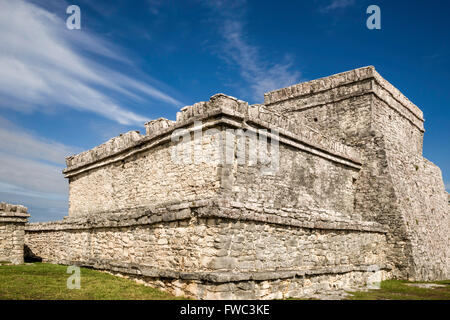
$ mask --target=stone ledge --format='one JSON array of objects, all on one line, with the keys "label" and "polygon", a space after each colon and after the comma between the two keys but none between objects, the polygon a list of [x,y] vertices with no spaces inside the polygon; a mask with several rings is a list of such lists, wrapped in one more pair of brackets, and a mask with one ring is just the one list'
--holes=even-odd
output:
[{"label": "stone ledge", "polygon": [[95,215],[66,218],[62,221],[39,223],[30,223],[25,226],[26,232],[77,230],[101,228],[112,228],[148,225],[185,220],[196,217],[205,219],[214,218],[238,221],[249,221],[273,224],[284,226],[311,229],[337,230],[365,232],[387,233],[387,228],[378,223],[348,219],[339,217],[340,213],[315,209],[283,208],[278,209],[235,202],[215,198],[188,202],[182,202],[165,206],[132,208],[136,212],[132,214],[108,214],[104,212]]},{"label": "stone ledge", "polygon": [[102,144],[91,149],[78,154],[66,157],[66,162],[67,168],[63,170],[63,173],[70,171],[85,165],[89,163],[95,162],[100,160],[111,155],[119,153],[138,145],[140,143],[144,136],[140,135],[138,131],[130,131],[113,138]]},{"label": "stone ledge", "polygon": [[[256,133],[258,129],[254,127],[255,125],[259,127],[266,128],[272,131],[266,133],[268,139],[275,139],[284,144],[325,159],[337,163],[360,170],[361,168],[361,163],[359,159],[359,154],[354,153],[352,156],[348,157],[338,156],[335,154],[324,149],[317,148],[317,147],[310,143],[305,142],[305,139],[300,139],[298,135],[292,133],[284,129],[271,126],[271,124],[258,120],[245,120],[244,123],[238,120],[226,118],[221,118],[217,123],[224,124],[235,128],[248,130]],[[273,130],[278,131],[278,136],[273,134]],[[330,143],[334,143],[333,141],[329,141]]]},{"label": "stone ledge", "polygon": [[0,211],[0,218],[6,217],[15,218],[26,218],[30,217],[30,214],[26,213],[10,212],[4,212]]},{"label": "stone ledge", "polygon": [[23,224],[27,223],[28,219],[28,217],[4,217],[0,216],[0,223],[10,223]]},{"label": "stone ledge", "polygon": [[292,121],[284,115],[275,111],[267,109],[264,105],[249,105],[245,102],[223,94],[217,94],[211,97],[210,102],[205,102],[186,108],[182,116],[177,117],[177,121],[173,128],[168,126],[165,131],[158,134],[167,134],[173,129],[183,127],[192,124],[195,120],[200,121],[220,115],[224,115],[244,121],[246,123],[253,123],[268,129],[277,131],[291,138],[295,138],[300,141],[314,148],[349,159],[357,163],[361,163],[361,158],[359,150],[341,143],[323,135],[322,133],[308,126],[305,122],[301,124]]},{"label": "stone ledge", "polygon": [[161,269],[148,265],[133,263],[127,263],[104,259],[89,259],[84,261],[73,261],[69,260],[51,261],[46,261],[52,263],[66,265],[73,265],[122,273],[131,275],[155,278],[170,278],[184,280],[197,280],[214,283],[221,283],[247,281],[261,281],[281,279],[310,277],[323,275],[336,274],[340,274],[352,272],[372,272],[376,270],[391,270],[391,267],[387,265],[359,265],[357,266],[347,265],[314,269],[288,270],[258,271],[240,272],[230,271],[192,272],[185,272],[167,269]]},{"label": "stone ledge", "polygon": [[[220,116],[233,118],[239,121],[238,125],[244,129],[248,128],[247,123],[253,123],[266,129],[278,131],[286,139],[290,139],[303,144],[306,148],[310,148],[327,154],[327,158],[332,160],[335,157],[350,161],[355,165],[361,165],[361,159],[360,152],[355,148],[343,144],[328,138],[316,130],[298,124],[291,121],[286,117],[280,114],[268,110],[263,106],[256,105],[245,108],[231,97],[220,94],[210,98],[214,101],[222,103],[221,106],[210,109],[205,113],[193,113],[192,117],[186,116],[171,125],[166,125],[146,136],[136,137],[131,144],[125,144],[121,147],[114,148],[109,146],[109,142],[75,156],[69,157],[67,161],[70,166],[63,170],[66,178],[80,173],[89,170],[115,162],[123,160],[131,156],[170,141],[169,135],[175,130],[188,127],[193,125],[195,121],[205,121],[219,117],[221,122],[226,122]],[[233,108],[229,108],[230,101],[235,101],[236,103]],[[217,100],[219,96],[222,100]],[[281,140],[281,142],[288,143],[285,141]],[[223,100],[231,100],[226,102]],[[109,141],[117,141],[113,139]]]},{"label": "stone ledge", "polygon": [[26,206],[9,204],[1,201],[0,206],[0,223],[26,223],[28,219],[31,215],[27,213],[27,208],[25,207]]}]

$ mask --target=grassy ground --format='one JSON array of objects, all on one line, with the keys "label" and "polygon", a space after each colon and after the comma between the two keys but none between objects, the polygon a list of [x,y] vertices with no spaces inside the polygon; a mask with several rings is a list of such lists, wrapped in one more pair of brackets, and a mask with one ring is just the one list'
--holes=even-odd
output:
[{"label": "grassy ground", "polygon": [[86,268],[81,268],[81,289],[68,289],[66,283],[71,274],[66,273],[68,267],[64,266],[39,263],[34,263],[16,266],[8,265],[0,265],[0,299],[8,299],[6,300],[18,299],[22,300],[27,299],[38,300],[42,299],[57,300],[68,300],[72,299],[91,300],[103,299],[110,300],[114,299],[145,300],[156,300],[177,299],[176,297],[153,288],[138,284],[132,280],[118,277],[109,274]]},{"label": "grassy ground", "polygon": [[450,300],[450,280],[433,282],[431,283],[445,285],[445,287],[425,288],[421,288],[408,285],[409,284],[414,284],[414,282],[395,280],[382,281],[380,290],[370,290],[366,292],[361,291],[357,292],[351,292],[352,296],[347,298],[351,300]]}]

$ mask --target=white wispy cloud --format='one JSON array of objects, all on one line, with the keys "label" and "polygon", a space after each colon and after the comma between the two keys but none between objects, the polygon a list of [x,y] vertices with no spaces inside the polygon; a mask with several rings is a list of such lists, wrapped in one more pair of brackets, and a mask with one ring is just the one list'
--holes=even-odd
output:
[{"label": "white wispy cloud", "polygon": [[81,151],[77,147],[69,146],[47,139],[38,136],[33,132],[28,132],[22,128],[18,127],[4,118],[0,117],[0,148],[1,152],[19,157],[27,158],[40,161],[43,161],[55,164],[64,165],[66,156]]},{"label": "white wispy cloud", "polygon": [[293,69],[293,63],[290,58],[284,57],[284,61],[280,63],[271,63],[262,59],[260,53],[261,49],[256,46],[249,44],[245,39],[242,22],[237,20],[228,20],[223,27],[222,34],[226,41],[225,46],[225,52],[232,61],[239,67],[241,75],[246,82],[248,82],[253,92],[253,98],[260,100],[266,92],[291,85],[300,81],[300,72]]},{"label": "white wispy cloud", "polygon": [[62,167],[51,165],[17,156],[13,156],[0,152],[0,174],[2,177],[0,181],[0,192],[4,192],[17,193],[19,190],[21,194],[27,193],[30,196],[35,196],[39,194],[41,198],[57,198],[66,197],[68,192],[67,183],[64,179],[61,172]]},{"label": "white wispy cloud", "polygon": [[263,58],[263,53],[264,49],[250,42],[247,38],[245,30],[246,23],[245,18],[245,11],[246,1],[242,0],[232,1],[207,1],[206,4],[213,10],[215,14],[221,17],[218,28],[221,35],[224,40],[223,47],[219,54],[231,65],[237,66],[241,76],[253,91],[252,98],[260,101],[266,92],[288,86],[300,82],[301,73],[293,67],[293,62],[290,56],[286,55],[280,59],[282,61],[275,63]]},{"label": "white wispy cloud", "polygon": [[0,41],[2,45],[0,52],[0,106],[28,112],[45,109],[54,105],[62,105],[83,111],[93,112],[122,124],[141,124],[149,118],[129,110],[118,101],[105,94],[103,90],[109,90],[131,99],[138,100],[154,99],[175,106],[184,105],[180,101],[156,88],[138,79],[132,78],[111,68],[99,63],[86,52],[126,64],[132,64],[116,46],[82,29],[74,31],[66,29],[64,19],[36,5],[22,0],[1,0],[0,19]]},{"label": "white wispy cloud", "polygon": [[[0,200],[15,203],[25,203],[29,206],[45,208],[53,212],[58,211],[60,218],[67,214],[68,184],[61,171],[64,166],[64,160],[66,156],[81,151],[77,148],[40,137],[35,132],[29,132],[0,117]],[[45,216],[41,216],[39,220],[46,220]],[[42,214],[46,211],[42,209]]]}]

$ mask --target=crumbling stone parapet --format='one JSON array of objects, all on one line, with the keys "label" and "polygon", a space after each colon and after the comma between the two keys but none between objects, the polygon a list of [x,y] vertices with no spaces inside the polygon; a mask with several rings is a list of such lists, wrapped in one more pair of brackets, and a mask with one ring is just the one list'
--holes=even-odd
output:
[{"label": "crumbling stone parapet", "polygon": [[146,134],[147,136],[154,135],[159,135],[159,133],[165,129],[170,127],[175,122],[164,118],[160,118],[155,120],[150,121],[145,124],[146,130]]}]

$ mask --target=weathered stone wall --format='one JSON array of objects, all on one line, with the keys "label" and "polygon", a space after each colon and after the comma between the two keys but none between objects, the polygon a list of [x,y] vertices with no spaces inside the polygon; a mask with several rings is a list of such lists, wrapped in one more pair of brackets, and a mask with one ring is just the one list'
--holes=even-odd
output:
[{"label": "weathered stone wall", "polygon": [[229,181],[228,189],[222,191],[231,199],[251,204],[257,207],[262,205],[276,209],[285,206],[296,208],[302,208],[306,211],[315,210],[326,212],[330,215],[338,217],[344,216],[348,218],[360,216],[353,209],[355,188],[354,181],[358,176],[359,169],[358,165],[350,166],[343,165],[307,152],[300,151],[295,147],[281,143],[279,147],[279,169],[269,173],[264,173],[264,166],[239,165],[235,163],[227,167],[226,176],[222,179]]},{"label": "weathered stone wall", "polygon": [[[198,299],[281,299],[295,298],[330,299],[341,299],[345,290],[353,290],[366,284],[370,286],[391,277],[390,271],[369,267],[357,267],[353,266],[348,268],[319,269],[307,271],[283,272],[277,272],[270,274],[270,278],[264,275],[256,275],[251,278],[245,278],[241,281],[218,283],[213,283],[209,281],[159,278],[144,276],[130,276],[151,285],[176,295],[181,295]],[[113,274],[124,276],[118,269]]]},{"label": "weathered stone wall", "polygon": [[[90,151],[68,158],[67,162],[68,168],[64,171],[70,182],[69,216],[77,216],[114,211],[135,211],[137,207],[155,205],[170,198],[174,201],[192,200],[206,198],[219,194],[229,195],[230,190],[238,201],[244,200],[263,205],[271,202],[276,208],[287,202],[292,207],[314,208],[333,211],[348,215],[353,212],[353,179],[360,167],[359,154],[354,149],[322,136],[321,134],[306,127],[300,129],[282,115],[274,116],[261,106],[250,106],[234,98],[219,94],[211,98],[210,102],[193,106],[194,111],[185,108],[176,123],[160,119],[147,124],[148,136],[140,136],[135,131],[113,139]],[[250,165],[247,158],[245,165],[225,164],[226,132],[229,128],[245,130],[275,130],[280,133],[280,170],[271,176],[261,174],[261,165]],[[182,151],[177,162],[172,157],[172,152],[177,143],[172,141],[171,136],[175,129],[190,132],[190,164],[184,161]],[[195,136],[200,132],[200,150],[202,154],[198,162],[195,158]],[[196,130],[195,121],[201,121],[203,128]],[[249,152],[258,152],[257,148],[252,149],[247,145],[247,157]],[[206,158],[218,161],[202,161]],[[216,134],[207,134],[214,130]],[[284,199],[289,193],[289,199]]]},{"label": "weathered stone wall", "polygon": [[445,193],[441,174],[439,169],[422,157],[423,133],[423,113],[396,89],[384,80],[371,66],[298,85],[267,94],[266,101],[268,107],[279,111],[313,127],[321,132],[338,138],[342,142],[361,149],[363,165],[356,183],[355,204],[355,211],[363,213],[365,219],[382,223],[390,228],[387,238],[391,248],[389,259],[396,267],[396,275],[418,280],[441,279],[448,277],[449,259],[449,235],[450,218],[444,203]]},{"label": "weathered stone wall", "polygon": [[9,262],[15,264],[21,264],[24,260],[24,246],[25,234],[24,227],[29,215],[26,207],[19,205],[13,205],[2,202],[0,204],[0,261]]},{"label": "weathered stone wall", "polygon": [[[66,171],[70,183],[69,210],[69,216],[75,216],[125,210],[133,212],[139,207],[157,204],[172,199],[173,201],[190,200],[204,197],[208,198],[217,192],[219,185],[216,166],[206,163],[195,164],[175,163],[171,158],[171,148],[173,144],[169,137],[160,141],[150,141],[131,150],[131,155],[116,154],[106,159],[104,164],[99,164],[91,169],[80,169],[76,174]],[[203,146],[203,151],[212,153],[221,151],[208,142],[208,137],[204,137]]]},{"label": "weathered stone wall", "polygon": [[[281,211],[268,222],[267,216],[254,210],[251,205],[232,203],[217,199],[198,203],[183,203],[154,208],[152,212],[82,218],[68,218],[60,222],[46,223],[32,223],[27,226],[26,242],[33,254],[49,262],[85,265],[130,275],[144,277],[150,282],[176,294],[187,294],[196,298],[220,298],[228,295],[234,298],[261,297],[259,286],[265,286],[262,282],[274,283],[284,278],[310,278],[313,293],[319,289],[318,284],[329,278],[339,278],[348,273],[358,273],[358,279],[350,277],[342,283],[336,280],[336,288],[363,285],[373,271],[388,272],[389,267],[384,264],[386,254],[385,245],[385,230],[380,224],[343,219],[332,219],[320,213],[297,215],[287,208],[283,215]],[[294,284],[283,293],[285,297],[300,296],[302,288]],[[245,288],[234,292],[223,292],[226,286]],[[257,281],[257,285],[244,284],[239,284],[243,281]],[[278,294],[272,287],[267,293]]]},{"label": "weathered stone wall", "polygon": [[388,158],[393,165],[394,169],[391,174],[394,182],[394,189],[396,193],[396,204],[401,212],[406,228],[406,234],[411,247],[411,258],[412,262],[408,271],[408,278],[415,280],[425,280],[446,279],[450,278],[450,220],[445,190],[440,169],[435,165],[422,157],[410,158],[402,158],[395,153],[388,154]]},{"label": "weathered stone wall", "polygon": [[393,203],[403,220],[402,233],[407,240],[409,260],[407,271],[407,277],[414,280],[423,280],[446,279],[450,276],[450,238],[450,216],[446,207],[446,193],[440,169],[422,156],[423,130],[412,121],[401,115],[392,111],[386,100],[374,95],[373,102],[373,128],[384,141],[384,146],[389,174],[395,197]]},{"label": "weathered stone wall", "polygon": [[[374,97],[373,106],[378,111],[374,113],[374,128],[382,134],[385,142],[386,158],[395,195],[394,203],[404,221],[404,231],[410,247],[410,261],[407,276],[411,279],[423,280],[446,279],[450,276],[450,248],[449,244],[450,224],[450,216],[447,209],[445,189],[440,169],[422,156],[421,144],[410,143],[413,141],[421,141],[422,133],[402,117],[391,113],[386,103],[378,97]],[[391,120],[392,124],[386,121]]]}]

